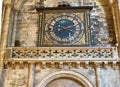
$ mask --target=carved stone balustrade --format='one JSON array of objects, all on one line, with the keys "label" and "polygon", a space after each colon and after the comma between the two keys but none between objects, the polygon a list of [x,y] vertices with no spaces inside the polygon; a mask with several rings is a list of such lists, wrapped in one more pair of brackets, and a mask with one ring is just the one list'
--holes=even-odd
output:
[{"label": "carved stone balustrade", "polygon": [[63,68],[63,69],[67,67],[68,68],[79,68],[79,66],[83,66],[85,68],[89,67],[87,66],[91,66],[95,67],[96,65],[103,66],[105,68],[106,66],[110,66],[114,68],[116,65],[120,67],[120,58],[118,58],[118,52],[116,47],[104,48],[105,47],[100,48],[96,47],[63,47],[16,47],[12,48],[7,48],[6,50],[4,62],[4,68],[6,68],[6,69],[11,66],[11,67],[16,68],[23,68],[31,64],[36,64],[40,66],[42,68]]},{"label": "carved stone balustrade", "polygon": [[13,47],[15,48],[10,48],[6,49],[5,59],[6,58],[30,58],[45,59],[79,59],[86,58],[84,59],[99,58],[118,58],[118,53],[116,52],[118,52],[116,47],[108,47],[110,48],[101,47],[103,48],[99,47],[101,48],[97,47],[62,47],[64,48],[60,47]]}]

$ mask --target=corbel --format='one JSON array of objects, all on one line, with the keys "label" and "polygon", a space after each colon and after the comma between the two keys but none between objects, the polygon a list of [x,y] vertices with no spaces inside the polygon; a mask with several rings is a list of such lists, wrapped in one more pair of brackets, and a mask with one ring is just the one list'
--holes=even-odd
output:
[{"label": "corbel", "polygon": [[85,68],[87,69],[89,65],[89,61],[85,61]]},{"label": "corbel", "polygon": [[117,61],[113,61],[111,66],[114,70],[117,63]]},{"label": "corbel", "polygon": [[63,67],[63,62],[59,62],[59,68],[62,69]]},{"label": "corbel", "polygon": [[19,62],[20,66],[20,69],[24,69],[25,67],[24,62],[22,61]]},{"label": "corbel", "polygon": [[94,62],[94,65],[93,65],[95,69],[99,68],[101,66],[101,62]]},{"label": "corbel", "polygon": [[12,68],[15,69],[16,67],[16,63],[17,62],[13,61],[11,63]]},{"label": "corbel", "polygon": [[76,68],[79,69],[80,67],[80,62],[76,62]]},{"label": "corbel", "polygon": [[71,62],[68,62],[67,64],[69,68],[70,69],[74,68],[73,67]]},{"label": "corbel", "polygon": [[42,62],[42,68],[45,69],[46,67],[46,62]]},{"label": "corbel", "polygon": [[53,62],[51,62],[51,68],[55,69],[53,68],[55,68],[55,63]]},{"label": "corbel", "polygon": [[8,61],[4,61],[4,69],[8,69],[9,67]]},{"label": "corbel", "polygon": [[108,63],[108,61],[104,61],[103,64],[103,66],[106,70]]}]

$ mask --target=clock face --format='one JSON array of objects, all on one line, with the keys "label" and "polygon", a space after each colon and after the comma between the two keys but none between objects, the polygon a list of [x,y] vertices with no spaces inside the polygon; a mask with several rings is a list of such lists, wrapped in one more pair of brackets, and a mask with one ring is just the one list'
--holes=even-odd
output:
[{"label": "clock face", "polygon": [[45,30],[47,37],[52,43],[59,45],[71,45],[75,43],[81,39],[85,31],[84,26],[84,25],[81,20],[78,16],[70,13],[63,13],[61,14],[57,14],[48,19],[46,23]]}]

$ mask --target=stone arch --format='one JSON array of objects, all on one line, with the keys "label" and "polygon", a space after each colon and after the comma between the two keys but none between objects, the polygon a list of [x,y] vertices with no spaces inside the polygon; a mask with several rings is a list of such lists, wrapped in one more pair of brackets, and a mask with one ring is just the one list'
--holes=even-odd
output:
[{"label": "stone arch", "polygon": [[[13,19],[17,22],[15,24],[16,28],[14,28],[14,33],[15,33],[13,37],[12,35],[13,41],[12,42],[14,46],[18,46],[18,47],[22,46],[26,46],[26,42],[27,42],[27,46],[28,46],[30,45],[31,46],[30,44],[28,45],[28,41],[30,42],[30,40],[32,44],[33,42],[32,46],[37,46],[36,45],[36,44],[34,40],[36,40],[36,37],[33,41],[33,38],[32,40],[28,37],[32,36],[30,35],[30,31],[27,31],[30,29],[27,29],[32,27],[29,26],[31,22],[30,23],[30,19],[33,17],[29,17],[32,15],[28,13],[31,11],[31,12],[34,11],[35,11],[35,6],[34,8],[35,4],[35,1],[37,0],[15,0],[17,1],[12,3],[14,3],[13,8],[15,9],[13,9],[15,13],[16,11],[17,15],[16,19]],[[24,28],[23,30],[22,32],[22,28]]]},{"label": "stone arch", "polygon": [[[115,31],[114,20],[114,18],[112,9],[111,2],[112,4],[114,0],[109,0],[103,1],[105,0],[100,1],[102,0],[97,0],[101,6],[104,12],[105,18],[107,24],[107,28],[109,36],[108,35],[109,39],[108,39],[110,44],[112,45],[110,46],[115,46],[115,45],[117,42]],[[113,40],[113,38],[114,38],[114,39]]]},{"label": "stone arch", "polygon": [[74,71],[68,70],[60,70],[62,71],[53,72],[48,75],[43,78],[45,79],[42,79],[42,80],[38,86],[36,87],[46,87],[46,85],[50,83],[52,81],[56,79],[58,79],[62,77],[70,78],[76,80],[82,84],[85,86],[83,87],[94,87],[94,85],[92,83],[87,77],[80,73]]},{"label": "stone arch", "polygon": [[13,7],[15,11],[20,11],[21,7],[25,1],[26,0],[14,0],[16,1],[12,1]]}]

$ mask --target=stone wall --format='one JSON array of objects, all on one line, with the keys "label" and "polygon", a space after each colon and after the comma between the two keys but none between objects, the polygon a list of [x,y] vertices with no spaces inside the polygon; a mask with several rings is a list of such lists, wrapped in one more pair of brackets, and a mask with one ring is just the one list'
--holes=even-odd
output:
[{"label": "stone wall", "polygon": [[[64,64],[62,68],[53,68],[48,64],[45,68],[41,67],[41,65],[37,64],[33,64],[32,67],[28,66],[30,67],[25,66],[24,69],[12,68],[8,68],[4,70],[4,77],[2,81],[3,81],[3,86],[0,87],[41,87],[40,85],[41,83],[47,85],[47,87],[55,87],[51,85],[54,84],[58,84],[60,87],[59,83],[55,83],[54,81],[56,81],[56,82],[60,80],[61,85],[66,85],[68,87],[70,86],[66,83],[73,85],[76,87],[79,85],[82,87],[84,81],[88,82],[89,80],[91,84],[95,86],[93,87],[98,87],[97,85],[99,85],[99,87],[118,87],[120,86],[120,71],[118,66],[115,66],[114,68],[108,65],[106,68],[101,66],[100,67],[96,67],[97,71],[91,66],[85,67],[81,65],[78,67],[77,68],[68,66],[69,65]],[[82,76],[81,78],[83,81],[81,80],[81,83],[79,84],[76,82],[78,81],[77,78],[78,77],[77,74],[81,75]],[[64,72],[62,74],[57,72]],[[69,76],[71,78],[69,78],[65,76]],[[45,81],[45,78],[48,78],[48,80],[46,79]],[[56,72],[57,73],[59,74],[57,76]],[[51,81],[48,81],[49,80]]]},{"label": "stone wall", "polygon": [[[94,7],[92,11],[91,12],[91,17],[90,15],[91,21],[91,28],[90,26],[91,32],[91,46],[110,46],[115,44],[116,43],[115,37],[114,29],[112,16],[111,10],[109,4],[107,4],[108,2],[103,3],[103,1],[99,2],[99,0],[93,0],[85,1],[75,0],[74,2],[71,0],[67,0],[68,3],[72,6],[92,6]],[[20,42],[20,46],[33,46],[35,47],[37,43],[38,39],[39,20],[39,18],[38,14],[35,9],[35,0],[31,1],[27,1],[22,5],[22,9],[20,10],[20,14],[18,15],[17,24],[17,29],[16,36],[15,40]],[[58,6],[59,2],[62,2],[58,0],[46,0],[44,3],[45,7],[54,7]],[[49,4],[50,3],[52,4]]]},{"label": "stone wall", "polygon": [[99,72],[100,74],[100,81],[101,87],[119,87],[120,85],[120,75],[119,68],[117,67],[114,69],[110,68],[112,67],[107,67],[106,69],[100,68]]},{"label": "stone wall", "polygon": [[[111,25],[113,22],[112,16],[112,12],[109,5],[107,1],[103,3],[103,1],[95,0],[75,0],[74,2],[71,0],[67,0],[68,3],[72,6],[93,6],[93,10],[92,10],[90,15],[91,21],[91,28],[90,26],[91,32],[91,42],[92,46],[109,46],[114,44],[115,42],[116,41],[112,39],[115,38],[114,27],[115,26]],[[54,0],[46,0],[44,4],[45,4],[46,7],[58,6],[58,5],[60,1],[58,0],[52,1]],[[52,4],[48,4],[51,2],[53,2]]]},{"label": "stone wall", "polygon": [[[31,69],[34,73],[34,74],[30,74],[30,71],[27,69],[30,67],[24,67],[24,69],[10,68],[3,70],[4,75],[1,83],[3,84],[3,87],[30,87],[29,83],[31,79],[29,79],[31,75],[34,85],[33,83],[33,87],[37,87],[40,83],[42,79],[48,75],[53,73],[54,72],[61,71],[61,70],[65,71],[69,71],[70,70],[74,72],[77,72],[81,74],[90,80],[95,87],[97,85],[96,80],[99,76],[100,86],[101,87],[119,87],[120,85],[120,71],[119,67],[112,68],[110,67],[105,68],[101,67],[99,68],[98,77],[96,77],[96,72],[93,68],[89,67],[86,68],[80,67],[77,69],[76,69],[66,66],[65,65],[63,69],[56,69],[45,67],[44,69],[38,66],[36,66],[35,69]],[[89,4],[88,1],[83,3],[79,2],[81,1],[75,0],[73,3],[72,0],[67,0],[70,4],[72,6],[77,6],[82,5],[86,6],[87,5],[94,6],[94,7],[91,13],[91,25],[92,41],[93,39],[92,44],[94,46],[109,46],[111,45],[110,41],[112,42],[115,37],[114,33],[110,33],[110,32],[114,32],[113,22],[112,17],[111,10],[107,2],[104,3],[103,4],[101,0],[101,4],[94,0],[89,0]],[[35,0],[28,0],[21,8],[20,12],[17,19],[17,29],[16,36],[15,40],[17,40],[20,42],[20,46],[36,46],[38,30],[38,14],[34,8],[35,2]],[[52,1],[52,4],[48,4],[51,2],[51,0],[46,0],[45,2],[45,6],[57,6],[57,1],[59,0],[55,0],[55,3]],[[5,33],[4,33],[5,35],[7,34]],[[4,42],[3,44],[5,44]],[[1,84],[0,85],[2,87]],[[110,39],[112,40],[109,40]]]},{"label": "stone wall", "polygon": [[35,9],[34,8],[35,4],[35,0],[31,1],[33,2],[29,1],[26,1],[23,5],[19,15],[18,16],[17,22],[18,20],[17,27],[17,31],[18,29],[16,36],[16,40],[19,41],[20,41],[20,46],[24,47],[27,46],[33,46],[35,47],[37,43],[37,37],[39,25],[38,20],[39,22],[39,16]]},{"label": "stone wall", "polygon": [[10,69],[5,70],[5,75],[4,79],[5,77],[4,86],[2,87],[27,87],[27,82],[28,84],[27,80],[28,82],[28,72],[27,68],[23,69],[14,69],[8,68]]}]

